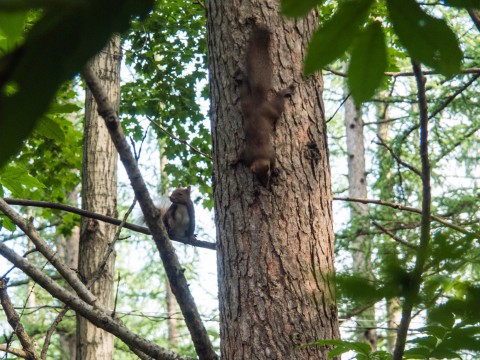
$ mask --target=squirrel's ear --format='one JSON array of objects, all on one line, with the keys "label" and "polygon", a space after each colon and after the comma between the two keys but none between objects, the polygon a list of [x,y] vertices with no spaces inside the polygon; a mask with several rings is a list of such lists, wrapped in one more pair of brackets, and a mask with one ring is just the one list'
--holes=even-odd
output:
[{"label": "squirrel's ear", "polygon": [[177,187],[177,188],[181,188],[182,186],[180,183]]},{"label": "squirrel's ear", "polygon": [[190,193],[191,190],[191,186],[190,185],[187,187],[187,191]]}]

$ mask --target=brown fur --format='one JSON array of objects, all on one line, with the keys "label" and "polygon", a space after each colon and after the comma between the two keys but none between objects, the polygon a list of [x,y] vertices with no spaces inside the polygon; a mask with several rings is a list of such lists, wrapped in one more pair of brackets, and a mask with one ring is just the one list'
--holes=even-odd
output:
[{"label": "brown fur", "polygon": [[190,196],[191,192],[191,187],[183,188],[179,185],[172,193],[170,196],[171,205],[163,216],[162,219],[170,237],[186,237],[189,239],[195,239],[195,215],[193,203]]},{"label": "brown fur", "polygon": [[290,96],[293,92],[293,85],[275,95],[273,99],[269,100],[268,94],[272,86],[273,69],[269,52],[269,48],[271,35],[269,29],[263,25],[257,25],[253,27],[246,54],[247,75],[240,68],[235,74],[235,80],[240,86],[240,99],[243,116],[243,123],[246,141],[245,148],[234,163],[243,162],[256,176],[263,186],[267,187],[276,163],[275,153],[272,142],[272,138],[275,122],[281,115],[284,109],[284,101],[286,96]]}]

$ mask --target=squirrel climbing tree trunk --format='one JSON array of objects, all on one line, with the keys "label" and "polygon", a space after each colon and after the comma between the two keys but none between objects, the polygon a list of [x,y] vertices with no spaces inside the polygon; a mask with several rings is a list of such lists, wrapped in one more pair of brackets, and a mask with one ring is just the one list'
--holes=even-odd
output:
[{"label": "squirrel climbing tree trunk", "polygon": [[[222,359],[324,359],[327,353],[325,347],[310,347],[298,349],[298,345],[321,339],[333,339],[339,336],[334,289],[333,241],[330,176],[322,95],[322,78],[317,74],[304,79],[302,75],[302,63],[310,36],[318,22],[316,14],[295,21],[282,18],[279,13],[279,2],[274,0],[259,2],[244,0],[240,6],[233,0],[208,0],[206,4],[210,79],[215,211],[217,230],[221,349]],[[273,68],[272,88],[276,93],[291,84],[295,85],[295,93],[285,101],[285,111],[277,121],[272,136],[278,174],[273,175],[268,187],[264,186],[246,166],[230,166],[245,145],[242,111],[234,77],[235,71],[245,63],[245,50],[250,37],[253,22],[266,25],[271,31],[270,55]]]}]

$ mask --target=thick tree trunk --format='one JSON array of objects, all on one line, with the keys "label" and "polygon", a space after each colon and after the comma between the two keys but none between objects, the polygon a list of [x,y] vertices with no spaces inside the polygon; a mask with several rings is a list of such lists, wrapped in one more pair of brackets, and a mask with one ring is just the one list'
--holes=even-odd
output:
[{"label": "thick tree trunk", "polygon": [[[367,190],[365,156],[363,122],[362,115],[360,109],[355,106],[351,96],[345,101],[345,120],[348,166],[349,196],[355,198],[367,198]],[[353,270],[357,273],[369,278],[373,277],[371,265],[371,259],[372,239],[365,235],[356,235],[354,240],[351,245],[353,260]],[[371,344],[373,349],[376,349],[377,338],[376,334],[375,311],[375,307],[370,307],[356,317],[362,330],[359,334],[359,340],[366,340]],[[351,205],[350,216],[352,220],[351,223],[355,225],[355,218],[362,217],[368,217],[368,204],[355,203]],[[369,225],[360,219],[358,231],[362,233],[367,230]],[[349,89],[345,89],[346,95]]]},{"label": "thick tree trunk", "polygon": [[[94,212],[115,217],[117,216],[117,204],[116,200],[117,188],[117,154],[106,127],[103,119],[98,116],[96,103],[91,93],[87,87],[86,98],[82,188],[82,208]],[[96,220],[82,218],[81,229],[79,264],[79,272],[88,281],[97,270],[109,244],[113,239],[116,227]],[[113,359],[113,336],[93,325],[83,318],[77,317],[77,360],[89,359],[96,360]],[[115,36],[108,44],[91,62],[92,67],[102,82],[112,104],[119,104],[119,69],[121,53],[119,36]],[[94,283],[91,289],[93,294],[98,297],[99,301],[108,308],[113,308],[113,280],[114,254],[109,259],[105,270],[98,280]]]},{"label": "thick tree trunk", "polygon": [[[339,338],[334,289],[333,242],[330,177],[322,96],[322,82],[319,75],[311,76],[306,79],[302,76],[302,64],[309,38],[318,21],[315,14],[296,21],[286,20],[279,15],[279,3],[273,0],[263,1],[260,5],[249,0],[242,1],[240,6],[235,0],[209,0],[207,4],[207,26],[210,72],[215,214],[217,227],[221,349],[222,359],[326,359],[326,350],[322,347],[296,348],[301,344],[321,339]],[[291,84],[295,84],[296,90],[292,100],[287,100],[285,113],[277,122],[273,139],[279,173],[272,181],[271,189],[264,188],[250,171],[242,164],[232,167],[229,163],[235,159],[244,145],[244,134],[238,92],[234,84],[233,74],[238,67],[244,67],[246,43],[250,34],[252,17],[267,25],[272,31],[271,55],[274,69],[273,87],[277,91]]]}]

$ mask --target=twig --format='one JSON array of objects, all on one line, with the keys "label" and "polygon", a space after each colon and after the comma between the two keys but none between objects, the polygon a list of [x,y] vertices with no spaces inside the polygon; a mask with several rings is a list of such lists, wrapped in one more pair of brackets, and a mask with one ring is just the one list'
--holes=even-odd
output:
[{"label": "twig", "polygon": [[349,312],[342,316],[339,316],[339,320],[340,324],[350,319],[355,316],[360,314],[367,310],[373,306],[377,303],[377,301],[374,301],[370,302],[360,306],[357,308]]},{"label": "twig", "polygon": [[160,125],[148,116],[146,116],[148,120],[158,128],[169,136],[173,139],[188,146],[189,147],[195,152],[209,159],[210,161],[213,158],[209,155],[204,153],[196,148],[190,144],[185,140],[179,138],[174,135]]},{"label": "twig", "polygon": [[[393,77],[414,76],[414,72],[385,72],[384,75]],[[468,69],[464,69],[460,71],[460,73],[465,74],[480,74],[480,68],[470,68]],[[347,73],[331,69],[332,68],[324,68],[324,70],[336,75],[343,77],[348,77]],[[437,75],[440,74],[436,71],[426,71],[425,70],[424,75]]]},{"label": "twig", "polygon": [[[13,205],[30,206],[55,209],[61,210],[98,220],[115,225],[119,225],[123,222],[118,219],[104,215],[88,211],[71,206],[57,203],[50,202],[21,199],[4,198],[3,200],[8,204]],[[198,240],[191,240],[187,238],[178,237],[171,239],[174,241],[198,247],[214,250],[216,249],[216,244],[211,242]],[[124,227],[128,229],[148,235],[152,235],[149,229],[145,227],[130,223],[125,223]]]},{"label": "twig", "polygon": [[27,354],[26,358],[34,360],[41,360],[34,346],[32,341],[26,332],[21,322],[20,321],[20,317],[14,309],[7,292],[7,283],[5,279],[0,279],[0,301],[3,309],[6,315],[8,323],[10,324],[22,345],[23,349]]},{"label": "twig", "polygon": [[197,4],[205,10],[206,9],[205,4],[206,3],[202,3],[200,0],[196,0],[193,2]]},{"label": "twig", "polygon": [[112,240],[108,245],[103,258],[98,267],[96,271],[95,271],[87,282],[87,288],[91,288],[93,284],[97,281],[104,271],[107,264],[108,259],[113,251],[115,244],[119,237],[128,217],[136,204],[136,199],[135,199],[125,214],[122,221],[119,226]]},{"label": "twig", "polygon": [[[459,95],[471,85],[474,81],[480,77],[480,74],[477,74],[468,81],[463,85],[457,89],[454,93],[447,97],[443,103],[438,106],[435,110],[434,109],[428,118],[429,120],[436,116],[440,112],[444,109]],[[417,123],[410,128],[405,131],[402,136],[401,141],[405,141],[408,136],[414,131],[420,127],[420,123]]]},{"label": "twig", "polygon": [[[356,198],[344,197],[333,197],[333,200],[341,201],[345,201],[358,202],[368,204],[370,203],[389,207],[400,210],[418,214],[422,214],[422,211],[416,208],[406,206],[396,203],[389,202],[381,200],[367,199]],[[431,215],[431,219],[444,225],[447,227],[466,235],[473,235],[478,238],[480,238],[480,234],[476,232],[471,232],[466,230],[459,226],[447,221],[439,216]]]},{"label": "twig", "polygon": [[97,77],[90,68],[86,67],[82,74],[97,103],[99,115],[103,117],[117,151],[128,175],[133,189],[158,250],[170,283],[184,317],[198,356],[202,360],[218,359],[199,314],[198,309],[192,296],[185,275],[163,223],[159,220],[160,214],[154,205],[138,167],[125,138],[118,116],[108,98]]},{"label": "twig", "polygon": [[327,124],[333,119],[337,112],[341,109],[344,104],[349,98],[351,95],[352,94],[348,94],[342,101],[333,114],[326,122]]},{"label": "twig", "polygon": [[417,84],[418,101],[420,113],[420,154],[422,165],[422,208],[420,238],[415,264],[411,278],[411,283],[410,287],[406,292],[402,312],[402,316],[397,334],[397,339],[393,355],[393,360],[401,360],[404,354],[408,330],[411,320],[413,308],[420,289],[424,267],[428,254],[428,248],[430,240],[431,218],[431,196],[430,173],[430,164],[428,154],[428,114],[425,87],[426,78],[423,75],[420,64],[412,61],[413,70]]},{"label": "twig", "polygon": [[118,273],[117,284],[117,286],[115,294],[114,304],[114,308],[111,315],[112,318],[115,318],[118,296],[119,289],[121,277],[120,273]]},{"label": "twig", "polygon": [[376,143],[381,146],[385,147],[392,156],[397,162],[410,170],[416,174],[416,175],[421,176],[421,172],[415,167],[414,166],[409,164],[398,157],[395,153],[385,142],[377,133],[377,138],[379,139],[380,143]]},{"label": "twig", "polygon": [[62,320],[65,315],[70,309],[69,307],[65,305],[63,309],[61,311],[56,317],[54,321],[47,331],[41,353],[41,359],[44,360],[46,359],[47,354],[50,343],[51,337]]},{"label": "twig", "polygon": [[399,243],[408,247],[417,251],[418,247],[409,243],[409,242],[402,239],[398,237],[390,231],[382,226],[378,223],[376,221],[372,221],[372,224],[384,233],[391,237],[391,238]]}]

